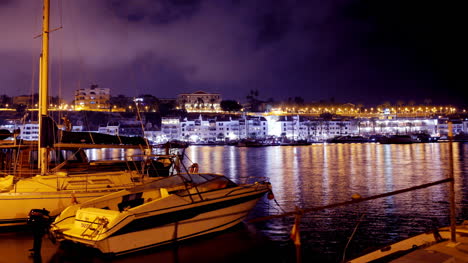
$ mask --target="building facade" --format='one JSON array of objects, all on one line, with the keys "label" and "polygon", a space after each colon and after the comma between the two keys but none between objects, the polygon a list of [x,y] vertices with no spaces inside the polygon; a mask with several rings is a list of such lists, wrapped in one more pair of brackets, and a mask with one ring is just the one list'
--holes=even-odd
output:
[{"label": "building facade", "polygon": [[99,88],[98,85],[93,85],[89,88],[80,89],[75,91],[74,102],[76,110],[98,110],[100,109],[105,110],[109,109],[110,105],[110,88]]},{"label": "building facade", "polygon": [[221,110],[220,104],[222,99],[220,93],[209,93],[202,91],[196,91],[198,92],[179,94],[177,97],[177,107],[180,109],[184,109],[188,112],[220,112]]}]

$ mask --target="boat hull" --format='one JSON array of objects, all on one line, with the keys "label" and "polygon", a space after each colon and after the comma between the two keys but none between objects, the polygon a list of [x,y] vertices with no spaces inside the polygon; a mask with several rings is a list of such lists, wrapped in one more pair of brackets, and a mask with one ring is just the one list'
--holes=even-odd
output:
[{"label": "boat hull", "polygon": [[94,247],[98,248],[102,253],[121,254],[130,253],[163,245],[216,232],[225,230],[234,226],[242,222],[246,217],[251,209],[256,205],[257,198],[235,206],[204,213],[193,218],[164,225],[159,227],[113,236],[102,241],[97,241]]},{"label": "boat hull", "polygon": [[[7,191],[0,192],[0,202],[2,209],[0,211],[0,229],[26,225],[29,213],[31,209],[45,209],[49,211],[51,216],[55,217],[68,206],[77,202],[81,203],[111,193],[130,188],[142,183],[141,176],[134,172],[110,172],[85,175],[66,175],[66,174],[46,176],[38,176],[31,178],[27,178],[11,184],[11,189],[4,187]],[[157,180],[157,178],[149,178],[144,181]]]},{"label": "boat hull", "polygon": [[56,216],[69,205],[73,204],[74,200],[78,200],[80,202],[84,202],[92,199],[122,189],[113,189],[108,190],[81,192],[66,191],[56,192],[24,193],[0,193],[0,202],[5,209],[0,210],[0,229],[5,228],[21,226],[27,224],[28,215],[31,209],[40,209],[44,208],[49,211],[51,216]]}]

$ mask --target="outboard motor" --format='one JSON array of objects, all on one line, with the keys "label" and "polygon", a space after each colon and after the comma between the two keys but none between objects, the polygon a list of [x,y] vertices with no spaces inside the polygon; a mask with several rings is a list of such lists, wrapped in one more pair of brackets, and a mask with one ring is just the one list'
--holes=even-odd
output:
[{"label": "outboard motor", "polygon": [[41,251],[42,239],[43,236],[46,232],[49,226],[50,222],[50,215],[49,217],[50,212],[44,208],[42,209],[34,209],[30,210],[27,222],[30,227],[31,225],[34,240],[33,244],[33,248],[29,250],[32,251],[32,256],[40,256]]},{"label": "outboard motor", "polygon": [[49,216],[50,212],[44,208],[42,209],[34,209],[30,210],[28,217],[28,224],[33,225],[31,224],[44,223],[48,223],[50,218]]}]

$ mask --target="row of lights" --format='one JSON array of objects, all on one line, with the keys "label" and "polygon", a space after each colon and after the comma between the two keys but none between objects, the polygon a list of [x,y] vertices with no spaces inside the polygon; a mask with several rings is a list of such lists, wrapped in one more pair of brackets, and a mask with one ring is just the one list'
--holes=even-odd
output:
[{"label": "row of lights", "polygon": [[[293,107],[291,108],[288,107],[284,108],[274,108],[270,111],[273,113],[322,113],[326,112],[335,113],[383,113],[387,112],[391,114],[392,113],[436,113],[445,112],[454,113],[458,110],[454,107],[410,107],[386,108],[384,109],[379,107],[377,108],[364,109],[364,110],[353,108],[318,107],[319,108],[297,108]],[[466,113],[466,110],[461,111]]]}]

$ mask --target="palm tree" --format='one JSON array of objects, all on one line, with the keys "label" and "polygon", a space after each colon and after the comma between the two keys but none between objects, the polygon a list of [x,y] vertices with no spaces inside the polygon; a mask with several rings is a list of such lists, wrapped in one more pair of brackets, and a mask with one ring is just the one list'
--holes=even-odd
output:
[{"label": "palm tree", "polygon": [[198,109],[203,108],[204,108],[204,103],[203,99],[199,97],[198,99],[197,97],[196,106]]},{"label": "palm tree", "polygon": [[213,111],[214,109],[214,104],[216,100],[213,98],[211,98],[210,101],[210,107]]}]

